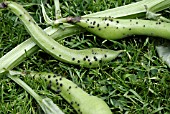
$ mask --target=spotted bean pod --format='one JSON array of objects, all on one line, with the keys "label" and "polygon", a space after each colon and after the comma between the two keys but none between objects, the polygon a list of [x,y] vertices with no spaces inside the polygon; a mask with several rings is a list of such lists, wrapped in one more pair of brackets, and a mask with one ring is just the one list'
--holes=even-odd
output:
[{"label": "spotted bean pod", "polygon": [[1,3],[1,8],[6,8],[10,10],[18,16],[22,21],[25,25],[28,31],[32,37],[33,41],[41,48],[46,52],[53,56],[55,58],[59,60],[67,63],[79,65],[85,67],[91,67],[89,68],[99,67],[101,63],[106,63],[112,60],[119,55],[122,51],[123,50],[117,51],[107,49],[95,48],[80,50],[76,50],[70,49],[61,45],[45,33],[37,24],[34,20],[24,8],[20,5],[14,2],[8,1],[5,2]]},{"label": "spotted bean pod", "polygon": [[109,17],[87,17],[68,17],[66,21],[74,23],[84,28],[90,32],[102,38],[110,40],[122,39],[123,38],[134,35],[146,35],[150,36],[159,37],[167,39],[170,39],[170,23],[163,22],[157,21],[148,20],[132,19],[116,19]]},{"label": "spotted bean pod", "polygon": [[32,72],[28,74],[35,79],[40,79],[38,78],[45,79],[45,80],[48,84],[48,88],[51,89],[58,94],[60,94],[66,101],[70,103],[77,112],[79,114],[112,114],[111,110],[110,109],[106,103],[101,99],[95,96],[90,95],[88,94],[71,81],[63,77],[56,75],[52,73],[40,72],[42,73]]}]

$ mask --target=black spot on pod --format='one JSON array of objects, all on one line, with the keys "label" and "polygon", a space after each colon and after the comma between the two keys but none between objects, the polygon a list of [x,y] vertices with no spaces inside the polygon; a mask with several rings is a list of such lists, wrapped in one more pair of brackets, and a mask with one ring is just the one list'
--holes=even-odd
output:
[{"label": "black spot on pod", "polygon": [[98,22],[97,27],[99,27],[99,23]]},{"label": "black spot on pod", "polygon": [[59,79],[61,82],[62,78],[62,77],[60,77]]},{"label": "black spot on pod", "polygon": [[101,29],[102,28],[97,29],[100,31]]},{"label": "black spot on pod", "polygon": [[20,14],[19,16],[21,17],[23,15]]},{"label": "black spot on pod", "polygon": [[58,76],[54,75],[53,74],[53,78],[56,78]]},{"label": "black spot on pod", "polygon": [[64,84],[60,83],[60,87],[64,86],[62,85]]},{"label": "black spot on pod", "polygon": [[83,58],[84,61],[86,61],[86,58]]},{"label": "black spot on pod", "polygon": [[85,57],[88,58],[88,56]]},{"label": "black spot on pod", "polygon": [[108,19],[112,22],[114,20],[112,19]]},{"label": "black spot on pod", "polygon": [[48,74],[48,78],[51,78],[50,74],[49,76]]},{"label": "black spot on pod", "polygon": [[75,86],[75,88],[78,88],[78,86]]},{"label": "black spot on pod", "polygon": [[104,57],[106,58],[107,56],[105,53]]},{"label": "black spot on pod", "polygon": [[86,20],[89,21],[89,19]]},{"label": "black spot on pod", "polygon": [[97,57],[95,56],[94,55],[94,60],[97,61]]},{"label": "black spot on pod", "polygon": [[72,101],[69,103],[72,105],[75,103]]},{"label": "black spot on pod", "polygon": [[51,48],[54,49],[54,47]]},{"label": "black spot on pod", "polygon": [[142,26],[145,27],[145,25]]},{"label": "black spot on pod", "polygon": [[69,86],[69,89],[71,89],[71,86]]},{"label": "black spot on pod", "polygon": [[116,21],[116,23],[119,23],[119,21]]},{"label": "black spot on pod", "polygon": [[131,30],[131,28],[128,29]]},{"label": "black spot on pod", "polygon": [[96,21],[94,21],[93,24],[94,26],[96,23]]},{"label": "black spot on pod", "polygon": [[72,58],[73,62],[75,59],[76,58]]},{"label": "black spot on pod", "polygon": [[102,63],[102,60],[99,60],[99,63]]},{"label": "black spot on pod", "polygon": [[58,56],[61,57],[61,55]]},{"label": "black spot on pod", "polygon": [[92,65],[91,61],[90,63],[89,61],[89,65]]},{"label": "black spot on pod", "polygon": [[77,63],[80,63],[80,60],[78,60]]},{"label": "black spot on pod", "polygon": [[109,26],[109,23],[107,23],[107,26]]},{"label": "black spot on pod", "polygon": [[138,22],[135,23],[138,24]]},{"label": "black spot on pod", "polygon": [[88,28],[94,28],[94,26],[88,26]]}]

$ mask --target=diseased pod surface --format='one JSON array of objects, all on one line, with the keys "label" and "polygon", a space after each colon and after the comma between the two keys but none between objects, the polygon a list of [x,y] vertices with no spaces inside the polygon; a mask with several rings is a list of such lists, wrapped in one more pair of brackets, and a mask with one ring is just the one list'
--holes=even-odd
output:
[{"label": "diseased pod surface", "polygon": [[68,17],[67,20],[69,22],[75,23],[80,26],[84,28],[90,32],[100,37],[105,39],[112,40],[120,39],[133,35],[144,35],[160,37],[168,39],[170,39],[170,23],[147,20],[131,19],[115,19],[111,17],[88,17],[79,17],[71,18],[73,17]]},{"label": "diseased pod surface", "polygon": [[100,63],[104,63],[108,62],[112,60],[119,55],[122,51],[115,51],[107,49],[94,48],[81,50],[76,50],[70,49],[61,45],[58,43],[44,32],[36,23],[34,20],[24,8],[20,5],[14,2],[11,2],[7,1],[9,2],[4,2],[4,8],[7,8],[17,15],[23,22],[24,23],[34,42],[45,51],[51,55],[55,58],[64,62],[68,63],[75,64],[86,67],[91,67],[89,68],[95,67],[99,67]]},{"label": "diseased pod surface", "polygon": [[112,113],[106,103],[101,99],[95,96],[90,95],[88,94],[71,81],[67,79],[60,76],[58,76],[52,73],[40,72],[42,73],[30,72],[31,73],[27,74],[36,79],[37,79],[41,78],[46,80],[49,85],[48,88],[50,88],[56,92],[57,94],[61,94],[61,96],[69,102],[79,114],[112,114]]}]

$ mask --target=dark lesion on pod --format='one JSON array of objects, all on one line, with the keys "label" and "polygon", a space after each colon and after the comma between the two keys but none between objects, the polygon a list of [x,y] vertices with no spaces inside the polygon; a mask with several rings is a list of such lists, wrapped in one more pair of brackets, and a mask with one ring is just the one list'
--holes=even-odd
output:
[{"label": "dark lesion on pod", "polygon": [[88,26],[88,28],[96,28],[93,26]]},{"label": "dark lesion on pod", "polygon": [[101,25],[98,23],[97,26],[98,27]]},{"label": "dark lesion on pod", "polygon": [[96,21],[94,21],[93,24],[94,26],[96,23]]},{"label": "dark lesion on pod", "polygon": [[60,87],[64,86],[62,85],[64,84],[60,83]]},{"label": "dark lesion on pod", "polygon": [[58,75],[53,75],[53,78],[56,78],[57,76]]},{"label": "dark lesion on pod", "polygon": [[51,75],[48,75],[48,78],[51,78]]},{"label": "dark lesion on pod", "polygon": [[86,61],[86,58],[83,58],[84,61]]},{"label": "dark lesion on pod", "polygon": [[116,22],[117,23],[119,23],[118,19]]},{"label": "dark lesion on pod", "polygon": [[75,103],[72,101],[69,103],[72,105]]},{"label": "dark lesion on pod", "polygon": [[98,60],[96,56],[94,56],[94,60],[97,61]]},{"label": "dark lesion on pod", "polygon": [[62,78],[62,77],[60,77],[59,79],[61,82]]},{"label": "dark lesion on pod", "polygon": [[76,59],[73,57],[72,60],[73,61]]},{"label": "dark lesion on pod", "polygon": [[99,63],[102,63],[102,60],[99,60]]}]

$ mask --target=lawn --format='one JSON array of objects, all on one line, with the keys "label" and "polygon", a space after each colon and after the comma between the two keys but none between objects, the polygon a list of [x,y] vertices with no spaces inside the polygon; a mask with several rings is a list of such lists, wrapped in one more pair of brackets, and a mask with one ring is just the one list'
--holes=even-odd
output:
[{"label": "lawn", "polygon": [[[58,41],[65,46],[74,49],[84,49],[94,47],[106,48],[116,50],[127,50],[114,60],[107,64],[98,68],[89,69],[61,62],[49,55],[42,50],[40,50],[32,56],[27,56],[26,60],[13,69],[20,71],[24,71],[52,72],[58,74],[71,80],[88,93],[103,99],[109,106],[113,113],[120,114],[124,113],[129,114],[140,114],[142,113],[147,114],[151,113],[162,114],[170,114],[170,74],[168,66],[158,57],[155,46],[169,41],[164,39],[146,36],[132,36],[121,40],[111,41],[105,40],[93,35],[88,32],[84,32]],[[37,102],[22,88],[20,86],[5,76],[0,78],[0,114],[39,114],[43,112]],[[0,12],[0,58],[16,46],[30,37],[23,24],[14,14],[8,11]],[[79,16],[116,7],[135,2],[140,0],[66,0],[60,1],[62,17],[73,16]],[[52,91],[47,89],[47,85],[44,80],[32,80],[32,78],[26,77],[20,78],[29,85],[34,91],[40,95],[49,97],[67,114],[77,113],[61,96]],[[14,0],[26,6],[25,7],[34,18],[43,29],[49,26],[43,20],[40,4],[40,0]],[[54,11],[53,0],[44,0],[47,13],[54,20]],[[161,12],[159,12],[169,19],[170,8]]]}]

